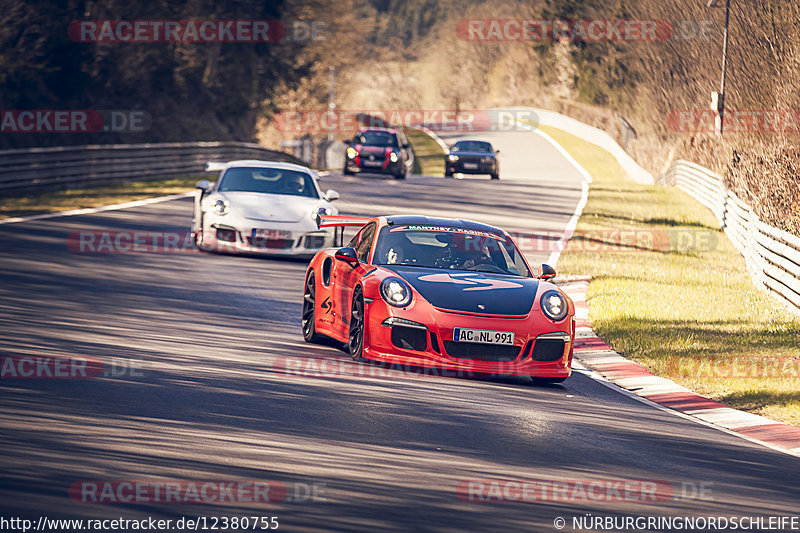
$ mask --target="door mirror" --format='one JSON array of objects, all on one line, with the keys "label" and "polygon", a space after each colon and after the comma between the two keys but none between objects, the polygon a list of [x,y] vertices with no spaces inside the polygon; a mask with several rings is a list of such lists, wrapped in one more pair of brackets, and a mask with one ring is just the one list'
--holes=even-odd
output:
[{"label": "door mirror", "polygon": [[352,141],[349,139],[347,139],[343,141],[345,145],[349,145],[348,146],[352,144]]},{"label": "door mirror", "polygon": [[211,188],[211,183],[207,180],[202,180],[198,182],[197,181],[196,188],[200,190],[205,194],[209,192]]},{"label": "door mirror", "polygon": [[499,154],[500,152],[500,150],[499,149],[495,149],[494,152],[495,154]]},{"label": "door mirror", "polygon": [[549,265],[545,264],[541,264],[538,269],[538,278],[546,281],[551,279],[556,276],[556,270]]},{"label": "door mirror", "polygon": [[349,247],[344,247],[336,251],[335,256],[336,260],[344,261],[354,267],[359,264],[355,249],[348,246]]},{"label": "door mirror", "polygon": [[331,202],[340,199],[340,195],[336,190],[330,189],[328,190],[327,190],[325,194],[327,201]]}]

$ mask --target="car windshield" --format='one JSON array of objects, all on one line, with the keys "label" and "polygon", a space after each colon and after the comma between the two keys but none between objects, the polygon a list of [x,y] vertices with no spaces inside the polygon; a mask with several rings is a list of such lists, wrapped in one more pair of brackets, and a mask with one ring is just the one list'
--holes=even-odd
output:
[{"label": "car windshield", "polygon": [[481,141],[459,141],[453,146],[452,151],[462,151],[479,152],[490,153],[493,151],[490,143]]},{"label": "car windshield", "polygon": [[454,227],[409,225],[403,226],[386,226],[380,231],[373,263],[381,265],[403,265],[458,270],[489,272],[527,277],[532,276],[521,254],[511,239],[503,235],[489,232]]},{"label": "car windshield", "polygon": [[359,132],[355,137],[353,143],[358,144],[374,146],[391,147],[397,147],[398,145],[397,139],[395,134],[389,132],[377,131],[367,131],[365,132]]},{"label": "car windshield", "polygon": [[274,168],[250,167],[235,167],[227,169],[223,175],[218,190],[222,192],[252,192],[318,198],[318,193],[311,176],[305,172],[293,170]]}]

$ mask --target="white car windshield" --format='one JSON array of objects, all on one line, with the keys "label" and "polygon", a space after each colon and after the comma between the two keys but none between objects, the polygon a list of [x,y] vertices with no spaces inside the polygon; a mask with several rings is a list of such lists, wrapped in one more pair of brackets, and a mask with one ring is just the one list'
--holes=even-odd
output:
[{"label": "white car windshield", "polygon": [[479,271],[530,277],[531,274],[521,254],[511,239],[501,234],[455,227],[423,226],[406,225],[408,226],[389,226],[382,228],[378,240],[374,260],[374,264],[415,266],[458,270]]},{"label": "white car windshield", "polygon": [[318,192],[311,176],[305,172],[285,169],[256,167],[233,167],[224,172],[218,190],[222,192],[251,192],[319,198]]}]

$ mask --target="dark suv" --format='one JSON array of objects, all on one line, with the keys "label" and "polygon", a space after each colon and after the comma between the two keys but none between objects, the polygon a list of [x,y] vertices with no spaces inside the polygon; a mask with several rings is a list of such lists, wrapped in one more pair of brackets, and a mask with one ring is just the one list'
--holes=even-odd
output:
[{"label": "dark suv", "polygon": [[410,148],[407,140],[402,131],[388,128],[360,128],[352,140],[346,141],[348,145],[343,173],[349,175],[360,172],[391,174],[397,179],[405,179],[407,173],[411,166]]}]

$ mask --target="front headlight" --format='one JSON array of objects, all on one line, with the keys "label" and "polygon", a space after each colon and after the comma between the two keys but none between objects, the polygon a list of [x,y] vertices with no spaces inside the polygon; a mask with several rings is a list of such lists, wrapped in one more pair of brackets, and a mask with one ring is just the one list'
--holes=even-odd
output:
[{"label": "front headlight", "polygon": [[398,161],[398,157],[397,153],[393,152],[391,152],[390,155],[390,161],[392,162],[396,162]]},{"label": "front headlight", "polygon": [[391,305],[398,307],[405,307],[410,304],[412,297],[412,291],[405,281],[396,277],[388,277],[381,282],[380,289],[381,294],[384,300]]},{"label": "front headlight", "polygon": [[225,215],[229,213],[231,209],[230,203],[229,201],[220,199],[216,201],[216,203],[212,206],[212,210],[219,215]]},{"label": "front headlight", "polygon": [[490,157],[483,157],[482,159],[482,163],[487,164],[492,162],[492,158]]},{"label": "front headlight", "polygon": [[348,158],[353,159],[358,155],[358,153],[354,148],[350,147],[348,147],[346,151],[346,154]]},{"label": "front headlight", "polygon": [[547,317],[556,322],[564,319],[568,312],[568,308],[566,300],[558,290],[551,290],[543,293],[541,300],[541,306],[542,310]]},{"label": "front headlight", "polygon": [[452,162],[458,161],[459,157],[458,155],[451,154],[449,155],[448,156],[448,160]]}]

